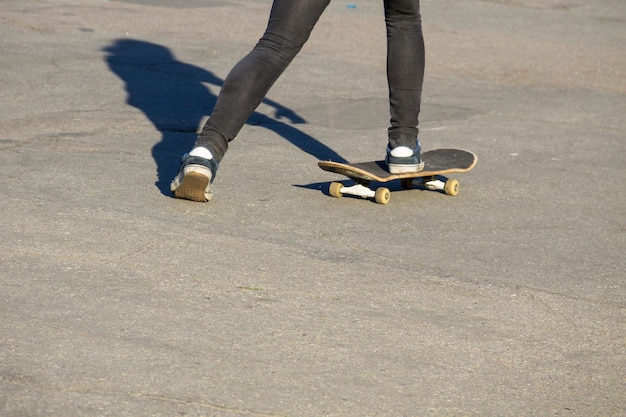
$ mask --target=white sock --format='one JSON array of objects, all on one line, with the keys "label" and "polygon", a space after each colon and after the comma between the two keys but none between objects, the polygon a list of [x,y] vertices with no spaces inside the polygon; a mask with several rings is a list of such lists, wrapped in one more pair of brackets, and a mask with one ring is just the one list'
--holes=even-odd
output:
[{"label": "white sock", "polygon": [[395,157],[409,157],[413,156],[413,149],[404,146],[400,146],[391,150],[391,155]]},{"label": "white sock", "polygon": [[190,156],[201,157],[207,159],[213,159],[213,154],[207,148],[203,147],[197,147],[193,149],[189,153]]}]

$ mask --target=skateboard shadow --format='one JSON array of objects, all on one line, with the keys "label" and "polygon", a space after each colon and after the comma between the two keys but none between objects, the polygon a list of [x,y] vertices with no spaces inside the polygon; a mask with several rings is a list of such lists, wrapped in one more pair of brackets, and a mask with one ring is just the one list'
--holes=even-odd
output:
[{"label": "skateboard shadow", "polygon": [[[109,69],[125,83],[128,104],[142,111],[163,137],[152,149],[152,155],[157,166],[157,178],[156,185],[162,194],[170,196],[169,183],[176,174],[179,167],[180,157],[192,147],[195,141],[197,131],[204,117],[210,114],[217,100],[217,94],[212,91],[210,87],[221,87],[224,81],[210,71],[177,60],[171,50],[162,45],[135,39],[117,39],[103,49]],[[338,153],[311,136],[298,129],[293,125],[307,122],[292,110],[272,100],[266,98],[263,102],[273,108],[273,117],[255,111],[248,120],[247,124],[259,125],[277,134],[303,151],[320,160],[331,160],[346,162]]]}]

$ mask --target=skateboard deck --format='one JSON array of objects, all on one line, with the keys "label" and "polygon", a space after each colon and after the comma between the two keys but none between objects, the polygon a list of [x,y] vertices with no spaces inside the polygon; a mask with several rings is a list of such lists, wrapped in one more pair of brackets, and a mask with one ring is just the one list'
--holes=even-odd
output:
[{"label": "skateboard deck", "polygon": [[330,184],[329,194],[334,197],[340,197],[345,194],[349,194],[366,198],[374,198],[377,203],[388,204],[390,197],[390,189],[381,186],[375,190],[369,187],[371,182],[384,183],[395,180],[401,180],[402,187],[408,189],[418,185],[430,190],[444,191],[447,195],[457,195],[459,190],[459,182],[455,179],[449,179],[442,176],[452,173],[460,173],[469,171],[477,164],[477,157],[473,152],[457,149],[438,149],[425,152],[421,154],[425,169],[417,173],[390,174],[384,160],[355,163],[341,163],[330,161],[321,161],[317,163],[321,169],[343,175],[354,181],[355,185],[347,188],[343,183],[335,182]]}]

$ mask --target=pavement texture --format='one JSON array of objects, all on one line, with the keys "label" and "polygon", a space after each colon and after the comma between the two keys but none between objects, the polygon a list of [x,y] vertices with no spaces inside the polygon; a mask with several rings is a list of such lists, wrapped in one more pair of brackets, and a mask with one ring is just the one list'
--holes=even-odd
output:
[{"label": "pavement texture", "polygon": [[424,149],[454,147],[472,150],[480,157],[475,170],[458,176],[462,189],[456,198],[425,190],[402,191],[397,183],[388,206],[357,198],[327,196],[328,183],[342,178],[318,169],[317,160],[340,158],[353,161],[383,157],[388,116],[385,70],[385,31],[380,0],[333,1],[300,56],[279,80],[230,149],[216,178],[214,200],[207,205],[173,199],[168,187],[230,68],[252,47],[265,28],[270,0],[111,1],[107,0],[1,0],[0,9],[0,416],[621,416],[626,415],[626,209],[626,3],[621,0],[427,0],[421,5],[428,53],[420,136]]}]

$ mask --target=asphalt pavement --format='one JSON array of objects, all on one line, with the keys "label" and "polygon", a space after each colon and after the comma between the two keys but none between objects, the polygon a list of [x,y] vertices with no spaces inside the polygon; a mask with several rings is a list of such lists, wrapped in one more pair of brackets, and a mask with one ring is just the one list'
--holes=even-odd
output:
[{"label": "asphalt pavement", "polygon": [[626,4],[621,0],[429,0],[421,2],[428,57],[419,134],[424,150],[447,147],[468,149],[479,155],[476,169],[458,176],[461,192],[455,197],[427,190],[406,190],[394,183],[388,206],[358,198],[328,196],[329,183],[344,178],[318,169],[317,160],[367,161],[384,156],[388,111],[382,2],[377,0],[332,1],[303,50],[233,142],[214,183],[215,198],[208,205],[173,199],[168,185],[209,111],[230,68],[251,48],[265,30],[270,0],[111,1],[107,0],[1,0],[0,15],[0,416],[292,416],[626,416]]}]

